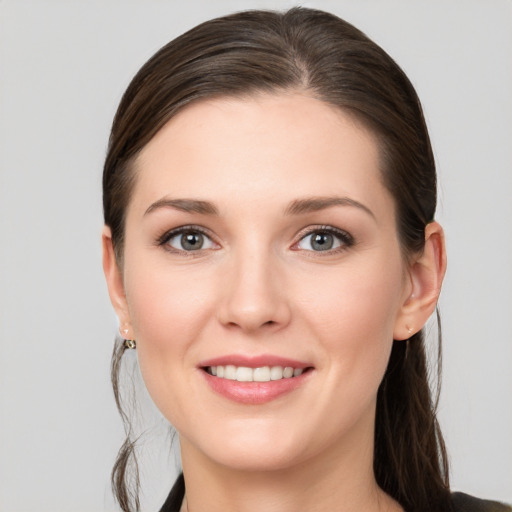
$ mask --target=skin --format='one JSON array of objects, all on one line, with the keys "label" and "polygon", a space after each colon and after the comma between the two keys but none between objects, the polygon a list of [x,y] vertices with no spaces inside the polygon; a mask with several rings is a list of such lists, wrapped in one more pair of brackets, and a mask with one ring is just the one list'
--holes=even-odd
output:
[{"label": "skin", "polygon": [[[186,507],[191,511],[319,511],[401,510],[398,504],[380,490],[374,479],[372,467],[376,394],[388,361],[393,339],[405,339],[422,327],[435,307],[446,265],[442,228],[435,222],[427,226],[425,252],[407,260],[402,253],[398,239],[393,198],[381,181],[378,145],[373,135],[348,115],[302,93],[283,93],[240,99],[218,99],[192,104],[175,117],[147,144],[136,161],[137,180],[127,213],[123,269],[116,264],[108,227],[103,231],[104,267],[110,294],[124,337],[136,339],[141,371],[149,392],[159,409],[179,432],[187,491]],[[256,355],[271,354],[303,361],[313,368],[299,388],[261,405],[240,404],[211,391],[198,364],[205,360],[228,354]],[[199,225],[208,236],[203,250],[183,251],[179,235],[162,244],[161,235],[177,227]],[[335,238],[337,247],[327,251],[313,250],[310,235],[329,226],[350,234],[352,241]],[[161,203],[175,198],[208,201],[218,213],[186,211]],[[296,211],[290,206],[306,198],[343,198],[342,203]]]}]

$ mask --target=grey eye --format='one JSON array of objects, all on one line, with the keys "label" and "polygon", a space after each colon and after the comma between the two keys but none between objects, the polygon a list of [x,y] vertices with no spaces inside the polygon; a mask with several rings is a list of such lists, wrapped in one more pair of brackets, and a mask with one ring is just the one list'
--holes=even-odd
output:
[{"label": "grey eye", "polygon": [[318,252],[323,251],[327,251],[341,247],[344,242],[336,235],[327,231],[317,231],[310,233],[301,239],[297,245],[299,249]]},{"label": "grey eye", "polygon": [[212,240],[202,233],[198,231],[187,231],[178,234],[170,238],[167,243],[170,246],[175,249],[185,251],[196,251],[204,249],[209,249],[214,247]]},{"label": "grey eye", "polygon": [[334,238],[332,234],[326,233],[316,233],[311,236],[311,241],[310,243],[313,250],[319,251],[328,250],[332,248],[334,244]]}]

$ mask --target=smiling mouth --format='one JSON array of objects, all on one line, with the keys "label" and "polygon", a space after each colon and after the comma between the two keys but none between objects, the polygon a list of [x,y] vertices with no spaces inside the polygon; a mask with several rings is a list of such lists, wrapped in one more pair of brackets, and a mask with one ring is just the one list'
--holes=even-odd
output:
[{"label": "smiling mouth", "polygon": [[266,366],[255,368],[241,366],[227,365],[206,366],[202,369],[207,373],[220,379],[242,382],[264,382],[277,381],[285,379],[291,379],[300,376],[311,368],[295,368],[288,366]]}]

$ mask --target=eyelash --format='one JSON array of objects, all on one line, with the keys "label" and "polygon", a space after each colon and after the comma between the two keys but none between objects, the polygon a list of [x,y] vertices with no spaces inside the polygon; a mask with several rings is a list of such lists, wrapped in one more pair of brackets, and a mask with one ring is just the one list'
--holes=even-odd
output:
[{"label": "eyelash", "polygon": [[[311,226],[302,231],[299,235],[299,240],[292,245],[292,250],[298,251],[302,250],[306,252],[331,254],[341,252],[346,250],[354,245],[355,241],[352,235],[345,231],[328,225],[323,225],[319,226]],[[213,244],[217,244],[208,232],[200,226],[191,225],[187,225],[167,231],[157,238],[157,245],[164,247],[164,249],[170,252],[177,252],[186,254],[189,256],[196,256],[200,252],[208,249],[187,250],[174,248],[168,245],[169,241],[174,238],[185,233],[191,233],[189,234],[199,233],[207,239]],[[315,235],[313,234],[326,234],[331,235],[340,242],[340,246],[331,249],[315,251],[313,250],[301,249],[298,245],[302,242],[309,236]]]},{"label": "eyelash", "polygon": [[[327,255],[342,252],[352,247],[355,243],[355,239],[351,234],[344,230],[327,225],[322,225],[320,226],[311,226],[299,234],[299,240],[293,244],[292,249],[297,250],[303,250],[306,252],[314,253],[315,256],[319,256],[323,253]],[[340,242],[340,246],[322,251],[306,250],[298,247],[300,243],[304,241],[309,236],[311,236],[315,234],[326,234],[331,235]]]},{"label": "eyelash", "polygon": [[162,246],[166,251],[183,254],[183,253],[189,256],[196,256],[203,250],[208,250],[206,249],[198,249],[194,251],[192,250],[188,251],[183,249],[177,249],[167,245],[171,239],[186,233],[195,234],[200,234],[207,239],[213,244],[217,244],[206,230],[199,226],[191,225],[187,225],[167,231],[157,238],[157,245]]}]

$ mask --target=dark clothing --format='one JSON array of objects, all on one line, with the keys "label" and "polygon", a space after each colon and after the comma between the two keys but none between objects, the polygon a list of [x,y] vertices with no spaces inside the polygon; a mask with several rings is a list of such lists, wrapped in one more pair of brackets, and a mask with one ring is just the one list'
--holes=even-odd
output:
[{"label": "dark clothing", "polygon": [[172,488],[170,493],[160,511],[161,512],[179,512],[180,510],[185,493],[185,487],[183,475],[181,472]]},{"label": "dark clothing", "polygon": [[478,499],[463,493],[458,492],[452,494],[452,500],[455,512],[512,512],[512,507],[495,501],[484,500]]},{"label": "dark clothing", "polygon": [[[457,492],[452,494],[453,509],[449,512],[512,512],[512,507],[498,502],[478,499],[463,493]],[[185,492],[185,485],[182,473],[176,481],[169,495],[160,512],[179,512],[181,507]]]}]

